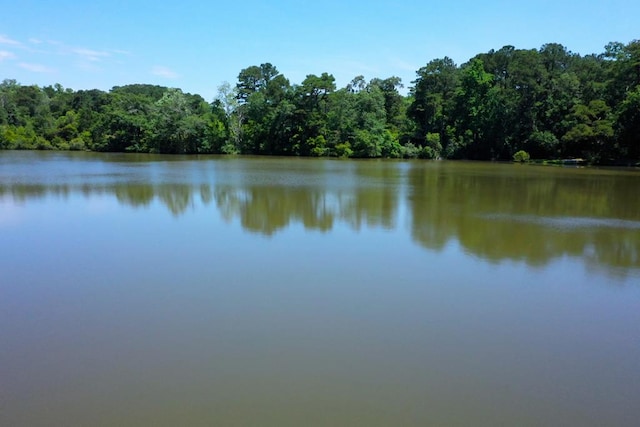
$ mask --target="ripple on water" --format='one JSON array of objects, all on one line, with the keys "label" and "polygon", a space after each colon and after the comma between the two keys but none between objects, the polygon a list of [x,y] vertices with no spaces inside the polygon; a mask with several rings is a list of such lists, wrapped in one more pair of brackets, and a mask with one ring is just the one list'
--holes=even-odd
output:
[{"label": "ripple on water", "polygon": [[640,221],[611,218],[577,217],[557,217],[497,213],[481,215],[481,217],[488,220],[503,221],[509,221],[533,224],[560,230],[573,230],[583,228],[610,228],[623,229],[640,230]]}]

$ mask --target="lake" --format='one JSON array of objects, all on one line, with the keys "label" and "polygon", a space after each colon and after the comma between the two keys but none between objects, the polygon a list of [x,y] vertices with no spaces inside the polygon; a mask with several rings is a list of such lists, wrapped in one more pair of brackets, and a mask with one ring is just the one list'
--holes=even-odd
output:
[{"label": "lake", "polygon": [[286,158],[212,157],[0,151],[0,426],[422,426],[431,425],[508,426],[636,426],[640,416],[640,174],[638,170],[546,167],[514,164],[432,161],[351,161]]}]

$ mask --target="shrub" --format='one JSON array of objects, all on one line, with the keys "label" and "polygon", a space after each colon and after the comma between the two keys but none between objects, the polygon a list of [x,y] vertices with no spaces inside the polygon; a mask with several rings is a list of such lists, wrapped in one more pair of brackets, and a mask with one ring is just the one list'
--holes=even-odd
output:
[{"label": "shrub", "polygon": [[419,154],[420,150],[420,148],[409,142],[403,146],[403,157],[406,158],[417,158]]},{"label": "shrub", "polygon": [[341,143],[336,145],[335,150],[337,156],[347,158],[352,156],[353,155],[353,151],[348,141],[344,143]]},{"label": "shrub", "polygon": [[529,161],[530,157],[529,153],[523,150],[520,150],[513,155],[513,160],[517,162],[525,162]]}]

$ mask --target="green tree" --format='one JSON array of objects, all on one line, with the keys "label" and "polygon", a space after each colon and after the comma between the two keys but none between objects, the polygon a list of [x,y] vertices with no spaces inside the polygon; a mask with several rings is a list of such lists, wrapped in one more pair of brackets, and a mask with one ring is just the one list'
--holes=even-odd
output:
[{"label": "green tree", "polygon": [[314,149],[317,154],[318,150],[317,145],[318,137],[322,136],[324,141],[326,141],[328,132],[328,119],[329,95],[335,91],[335,78],[331,75],[325,72],[319,76],[312,74],[306,76],[301,85],[295,88],[295,104],[296,108],[293,129],[292,141],[293,145],[292,149],[294,154],[306,156],[311,155]]},{"label": "green tree", "polygon": [[218,93],[216,101],[220,107],[224,112],[225,121],[227,132],[227,140],[220,148],[220,152],[227,154],[237,154],[241,152],[242,132],[242,126],[244,118],[243,111],[240,107],[238,87],[232,88],[228,82],[225,82],[218,87]]},{"label": "green tree", "polygon": [[456,126],[459,132],[461,145],[456,154],[454,155],[477,159],[491,158],[491,146],[485,137],[488,127],[489,99],[488,95],[493,83],[493,75],[485,71],[482,60],[474,59],[461,70],[460,85],[456,94],[456,107],[457,119]]},{"label": "green tree", "polygon": [[[152,151],[163,153],[198,153],[202,145],[206,144],[207,121],[202,114],[206,112],[207,105],[202,98],[198,97],[197,102],[178,89],[167,89],[163,95],[153,106],[151,113],[150,147]],[[194,106],[201,110],[194,112]]]},{"label": "green tree", "polygon": [[[140,95],[121,92],[110,93],[108,104],[104,108],[99,127],[94,128],[94,144],[93,149],[100,151],[147,151],[151,150],[149,138],[152,126],[148,119],[152,105],[149,99]],[[91,118],[93,114],[89,113]]]},{"label": "green tree", "polygon": [[617,120],[617,129],[618,139],[621,151],[621,155],[628,158],[640,159],[640,84],[632,91],[628,92],[624,100],[620,105],[618,109]]},{"label": "green tree", "polygon": [[398,132],[404,125],[404,121],[406,116],[405,105],[403,97],[398,91],[403,88],[402,80],[398,77],[393,76],[385,79],[381,79],[375,78],[370,81],[369,86],[379,88],[384,98],[384,104],[386,115],[387,128]]},{"label": "green tree", "polygon": [[598,162],[602,160],[610,158],[611,140],[614,134],[611,108],[602,100],[593,100],[588,105],[580,104],[575,106],[570,118],[573,124],[572,128],[562,137],[565,144],[564,154],[576,157],[583,157],[593,162]]},{"label": "green tree", "polygon": [[[235,110],[234,118],[231,122],[232,136],[235,140],[234,145],[241,153],[262,154],[289,154],[291,150],[290,140],[293,134],[293,122],[294,109],[292,105],[293,96],[290,84],[287,78],[278,72],[277,68],[269,63],[258,66],[252,66],[240,71],[236,87],[238,95],[239,105]],[[238,130],[232,127],[237,124]]]},{"label": "green tree", "polygon": [[412,139],[412,143],[422,147],[426,142],[425,138],[428,133],[439,133],[445,146],[449,144],[451,133],[446,130],[454,125],[455,96],[459,86],[459,71],[454,61],[447,57],[441,59],[435,59],[417,71],[417,79],[413,82],[414,86],[410,89],[411,101],[406,114],[415,122],[415,133]]}]

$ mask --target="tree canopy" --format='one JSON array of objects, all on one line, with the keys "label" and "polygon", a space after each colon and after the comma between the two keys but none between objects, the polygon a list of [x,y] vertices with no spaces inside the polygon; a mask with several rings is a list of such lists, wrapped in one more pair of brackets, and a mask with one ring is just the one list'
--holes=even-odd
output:
[{"label": "tree canopy", "polygon": [[110,91],[66,89],[59,85],[40,87],[6,79],[0,83],[0,149],[44,149],[171,153],[204,153],[354,157],[402,157],[488,159],[511,159],[516,152],[525,151],[535,158],[581,157],[595,163],[636,162],[640,157],[640,40],[609,43],[602,53],[581,56],[554,42],[537,49],[518,49],[511,45],[477,55],[461,66],[449,58],[434,59],[418,70],[405,95],[402,81],[396,76],[368,80],[359,75],[343,88],[337,88],[334,76],[328,72],[307,75],[300,84],[292,84],[273,64],[265,63],[240,70],[236,84],[222,83],[218,97],[209,103],[198,95],[162,86],[139,84],[113,87]]}]

